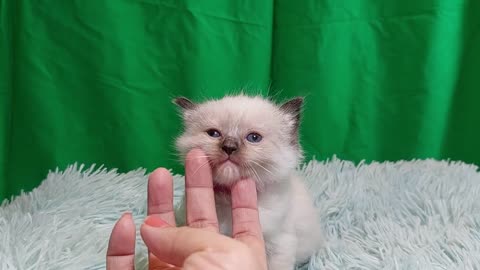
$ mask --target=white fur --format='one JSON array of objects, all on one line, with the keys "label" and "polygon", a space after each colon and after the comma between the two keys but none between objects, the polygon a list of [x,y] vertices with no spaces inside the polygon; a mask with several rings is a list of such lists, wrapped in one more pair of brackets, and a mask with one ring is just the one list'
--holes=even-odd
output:
[{"label": "white fur", "polygon": [[[199,147],[205,152],[212,167],[215,185],[229,186],[238,179],[249,177],[257,182],[259,214],[267,250],[269,270],[292,270],[296,263],[306,261],[322,244],[323,238],[319,228],[319,221],[311,199],[304,186],[304,183],[294,172],[302,158],[302,152],[298,143],[292,143],[296,135],[295,115],[285,111],[275,104],[263,98],[238,95],[198,104],[192,109],[184,109],[183,114],[185,125],[185,132],[177,139],[177,147],[181,155],[185,155],[189,150]],[[221,233],[231,235],[231,201],[222,194],[216,195],[217,214]],[[221,148],[222,138],[227,136],[234,138],[240,143],[239,150],[230,156],[237,164],[220,164],[227,156]],[[245,137],[252,132],[257,132],[264,138],[258,143],[248,142]],[[213,129],[219,130],[223,137],[215,138],[208,135],[205,130]]]},{"label": "white fur", "polygon": [[[361,164],[334,159],[327,162],[311,161],[298,171],[313,196],[317,212],[321,218],[321,227],[325,230],[326,245],[314,253],[309,263],[297,270],[392,269],[429,270],[453,270],[480,269],[480,178],[479,168],[473,165],[457,162],[422,160]],[[34,270],[39,269],[104,270],[106,249],[112,228],[122,213],[131,210],[137,226],[136,270],[147,270],[148,252],[138,230],[147,213],[147,175],[144,170],[135,170],[122,175],[113,170],[71,165],[66,170],[50,172],[43,183],[31,192],[24,193],[0,205],[0,270]],[[184,193],[184,178],[180,175],[174,175],[174,205],[178,207]]]}]

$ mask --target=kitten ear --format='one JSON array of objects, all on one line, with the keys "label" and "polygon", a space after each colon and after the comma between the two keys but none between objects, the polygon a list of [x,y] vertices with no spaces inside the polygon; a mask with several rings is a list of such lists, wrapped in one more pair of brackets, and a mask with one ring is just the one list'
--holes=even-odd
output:
[{"label": "kitten ear", "polygon": [[302,97],[297,97],[290,100],[289,100],[280,106],[281,111],[292,116],[297,122],[297,126],[300,119],[300,117],[302,106],[304,102],[304,98]]},{"label": "kitten ear", "polygon": [[294,145],[299,145],[298,138],[299,140],[299,133],[300,117],[302,106],[304,101],[304,97],[296,97],[286,102],[280,106],[280,110],[284,113],[290,116],[291,121],[294,123],[290,123],[292,128],[291,133],[292,137],[290,142]]},{"label": "kitten ear", "polygon": [[299,136],[298,131],[300,124],[300,114],[302,110],[302,107],[304,98],[302,97],[296,97],[284,103],[280,106],[280,111],[281,111],[287,115],[289,115],[290,120],[288,121],[293,121],[293,123],[289,122],[290,127],[291,125],[291,135],[292,135],[291,139],[291,143],[294,145],[298,146],[299,144],[298,138]]},{"label": "kitten ear", "polygon": [[185,110],[192,110],[196,108],[197,106],[197,105],[188,99],[184,97],[178,97],[173,100],[173,104],[174,103],[180,107]]}]

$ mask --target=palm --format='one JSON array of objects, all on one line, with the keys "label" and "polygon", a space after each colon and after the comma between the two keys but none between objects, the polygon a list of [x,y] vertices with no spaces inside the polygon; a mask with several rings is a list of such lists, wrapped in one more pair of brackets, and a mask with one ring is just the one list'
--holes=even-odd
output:
[{"label": "palm", "polygon": [[149,270],[178,270],[182,268],[178,267],[166,263],[159,260],[156,256],[151,253],[149,255]]},{"label": "palm", "polygon": [[[160,235],[156,232],[146,238],[142,236],[145,242],[160,258],[149,252],[149,270],[174,270],[183,269],[177,265],[194,266],[188,269],[211,269],[217,263],[228,265],[246,263],[237,261],[240,253],[247,254],[246,258],[254,257],[252,265],[256,265],[255,269],[266,269],[265,249],[258,216],[255,182],[251,181],[240,181],[232,187],[232,193],[233,239],[219,234],[213,189],[211,170],[208,166],[203,166],[208,163],[203,152],[193,150],[187,155],[186,162],[185,186],[186,204],[186,220],[189,228],[169,228],[176,227],[173,204],[173,180],[171,174],[165,169],[161,168],[156,170],[149,176],[148,185],[148,211],[147,225],[150,218],[160,220],[167,228],[162,230],[175,230],[184,234],[165,241],[161,239],[151,240]],[[124,215],[115,225],[111,235],[107,255],[107,270],[134,270],[135,241],[135,226],[131,215]],[[198,239],[197,243],[206,243],[210,241],[210,245],[204,245],[200,248],[181,244],[194,238]],[[235,252],[229,256],[222,253],[225,244],[229,245]],[[218,261],[219,256],[225,259]],[[218,255],[217,251],[221,251],[221,256]],[[198,230],[205,231],[199,234]]]}]

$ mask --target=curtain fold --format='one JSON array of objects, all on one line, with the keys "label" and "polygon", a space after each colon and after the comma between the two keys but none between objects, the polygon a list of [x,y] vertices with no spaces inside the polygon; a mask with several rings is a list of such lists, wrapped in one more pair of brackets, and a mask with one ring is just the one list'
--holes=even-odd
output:
[{"label": "curtain fold", "polygon": [[183,171],[174,152],[173,141],[180,131],[180,120],[171,99],[180,94],[198,100],[221,96],[242,89],[246,92],[272,96],[279,100],[298,95],[306,96],[301,138],[308,158],[327,159],[334,155],[351,160],[393,160],[419,158],[453,159],[480,164],[480,128],[478,124],[480,92],[480,78],[477,71],[480,64],[480,2],[475,0],[373,1],[304,0],[299,2],[283,0],[259,1],[251,0],[233,1],[211,0],[66,1],[0,0],[0,66],[0,200],[37,186],[49,170],[75,163],[100,164],[125,172],[142,166],[149,171],[159,166],[171,168],[179,174]]},{"label": "curtain fold", "polygon": [[1,1],[0,4],[0,202],[7,194],[7,184],[6,177],[7,161],[9,150],[9,141],[11,102],[12,80],[11,74],[13,63],[12,59],[13,53],[12,39],[13,33],[11,32],[12,28],[14,11],[14,5],[12,1]]},{"label": "curtain fold", "polygon": [[300,91],[308,97],[307,113],[304,118],[303,138],[309,154],[323,160],[336,154],[340,157],[355,160],[391,160],[421,158],[447,158],[480,164],[479,125],[474,123],[480,114],[480,108],[474,104],[480,100],[480,79],[474,77],[475,69],[480,63],[480,17],[476,14],[480,9],[480,1],[418,0],[390,2],[366,1],[306,0],[300,4],[291,1],[277,0],[275,4],[272,76],[274,89],[288,89],[288,94],[294,94]]}]

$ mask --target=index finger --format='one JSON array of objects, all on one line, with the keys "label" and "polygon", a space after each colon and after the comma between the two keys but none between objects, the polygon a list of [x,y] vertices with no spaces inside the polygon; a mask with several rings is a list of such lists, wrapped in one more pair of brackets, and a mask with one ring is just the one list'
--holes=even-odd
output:
[{"label": "index finger", "polygon": [[[173,178],[169,171],[164,168],[158,168],[149,175],[148,180],[148,188],[147,199],[148,203],[147,212],[148,216],[158,216],[172,226],[176,226],[173,203]],[[158,270],[163,269],[162,267],[163,263],[153,254],[149,251],[149,269],[153,270],[154,269]],[[164,268],[168,270],[172,268]]]},{"label": "index finger", "polygon": [[232,237],[246,244],[261,254],[265,255],[265,249],[263,235],[260,222],[257,201],[257,194],[255,182],[251,179],[246,179],[235,182],[231,189],[232,211]]},{"label": "index finger", "polygon": [[132,216],[128,213],[123,215],[116,223],[113,228],[111,234],[108,245],[106,263],[106,270],[134,270],[135,242],[136,237],[135,226]]},{"label": "index finger", "polygon": [[173,203],[173,180],[172,176],[169,171],[164,168],[158,168],[149,175],[148,180],[148,189],[147,198],[148,204],[147,211],[148,215],[158,215],[162,219],[172,226],[176,226]]},{"label": "index finger", "polygon": [[199,149],[194,149],[187,154],[185,164],[185,179],[186,205],[187,225],[191,227],[200,228],[216,232],[218,232],[218,222],[215,205],[213,186],[212,171],[207,156]]}]

